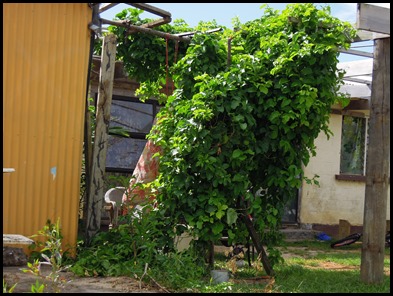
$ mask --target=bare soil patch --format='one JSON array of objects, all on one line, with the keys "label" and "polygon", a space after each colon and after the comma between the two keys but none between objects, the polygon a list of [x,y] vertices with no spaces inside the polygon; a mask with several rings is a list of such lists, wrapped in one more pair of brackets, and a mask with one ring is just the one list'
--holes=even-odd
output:
[{"label": "bare soil patch", "polygon": [[[60,289],[61,293],[166,293],[163,289],[153,285],[148,285],[134,278],[125,276],[113,277],[79,277],[70,272],[61,272],[61,278],[63,283]],[[8,289],[16,283],[17,284],[13,293],[20,293],[31,292],[31,286],[34,285],[38,278],[41,282],[46,282],[48,285],[44,292],[55,292],[51,287],[51,283],[47,280],[43,280],[35,275],[29,273],[25,273],[21,271],[22,266],[18,267],[14,266],[7,267],[3,266],[3,278],[7,284]],[[42,274],[47,276],[50,272],[50,266],[42,266]]]}]

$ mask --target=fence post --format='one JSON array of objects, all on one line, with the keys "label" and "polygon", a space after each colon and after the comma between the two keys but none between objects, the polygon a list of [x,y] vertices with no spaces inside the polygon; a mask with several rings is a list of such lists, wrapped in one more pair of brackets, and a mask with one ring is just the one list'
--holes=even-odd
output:
[{"label": "fence post", "polygon": [[104,37],[103,42],[101,60],[100,79],[99,83],[98,98],[96,109],[96,120],[95,135],[91,171],[91,177],[89,187],[89,192],[86,227],[86,234],[85,239],[88,246],[93,236],[99,231],[101,224],[101,215],[104,192],[104,186],[103,182],[105,173],[107,146],[107,138],[109,127],[114,75],[116,54],[116,37],[113,33]]}]

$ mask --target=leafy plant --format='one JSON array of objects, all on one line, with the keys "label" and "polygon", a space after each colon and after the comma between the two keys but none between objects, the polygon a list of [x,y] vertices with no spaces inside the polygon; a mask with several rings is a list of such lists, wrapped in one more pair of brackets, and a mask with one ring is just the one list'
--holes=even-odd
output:
[{"label": "leafy plant", "polygon": [[[117,36],[117,60],[123,61],[124,67],[133,78],[140,82],[150,81],[151,82],[156,81],[165,73],[166,65],[166,42],[168,42],[168,63],[170,67],[174,64],[175,58],[180,59],[184,54],[187,45],[183,43],[178,44],[177,50],[175,50],[175,40],[166,40],[162,38],[138,32],[127,33],[127,28],[116,26],[109,26],[108,30]],[[134,8],[129,8],[122,11],[115,16],[115,20],[125,20],[134,25],[139,26],[151,22],[151,18],[141,19],[140,15],[144,11]],[[160,26],[154,29],[170,34],[191,31],[191,30],[183,20],[176,20],[173,26],[166,24]]]},{"label": "leafy plant", "polygon": [[[192,228],[193,234],[199,238],[199,243],[218,240],[224,231],[228,231],[229,243],[240,242],[245,239],[245,226],[237,222],[245,210],[252,216],[255,226],[270,249],[269,255],[273,264],[280,262],[280,253],[273,248],[281,238],[278,232],[284,205],[291,199],[293,188],[300,188],[303,179],[310,181],[304,175],[302,168],[315,153],[314,141],[322,130],[328,137],[331,133],[328,126],[331,106],[338,102],[345,105],[349,99],[338,92],[344,73],[337,68],[339,47],[348,48],[354,32],[350,25],[331,16],[329,7],[318,10],[312,3],[290,4],[280,13],[267,8],[265,16],[245,24],[232,34],[231,41],[236,48],[229,66],[227,62],[228,31],[223,34],[195,34],[185,56],[171,68],[176,89],[158,115],[158,122],[148,137],[161,147],[159,175],[157,182],[159,213],[166,217],[170,217],[174,224],[183,221]],[[261,188],[268,189],[264,195],[255,194]],[[174,228],[168,227],[168,233]]]},{"label": "leafy plant", "polygon": [[35,285],[34,283],[31,287],[31,292],[34,293],[43,293],[45,288],[45,285],[40,283],[37,279],[35,283]]},{"label": "leafy plant", "polygon": [[7,282],[6,284],[4,277],[3,279],[3,293],[13,293],[14,290],[17,285],[17,283],[12,286],[9,289],[7,286]]},{"label": "leafy plant", "polygon": [[122,218],[121,222],[125,223],[106,232],[100,232],[93,238],[89,248],[81,245],[78,251],[77,259],[70,270],[80,276],[115,275],[134,275],[142,272],[146,263],[151,264],[154,260],[156,254],[161,247],[160,241],[156,239],[160,230],[160,222],[150,219],[146,212],[151,210],[151,205],[146,205],[139,213],[139,219],[136,219],[134,215],[130,212]]},{"label": "leafy plant", "polygon": [[[175,231],[179,234],[181,229],[174,227],[181,222],[191,227],[192,236],[199,238],[191,247],[196,253],[203,254],[211,241],[216,242],[226,231],[230,244],[244,241],[248,235],[245,225],[239,222],[243,215],[250,214],[254,225],[269,250],[269,257],[273,265],[281,262],[280,253],[275,247],[282,237],[278,233],[284,206],[292,197],[293,190],[300,187],[303,181],[317,183],[316,176],[312,179],[304,175],[303,168],[316,153],[314,141],[321,132],[331,135],[328,124],[331,106],[335,103],[346,105],[349,99],[338,91],[345,73],[337,68],[339,48],[348,48],[355,33],[350,24],[331,16],[329,6],[318,9],[311,3],[295,3],[287,6],[281,13],[266,7],[263,17],[243,24],[236,22],[236,31],[225,29],[222,33],[202,34],[210,24],[204,27],[202,22],[196,29],[190,44],[180,49],[177,64],[172,57],[166,61],[163,54],[166,49],[175,54],[163,39],[138,33],[128,35],[125,28],[113,27],[109,29],[118,37],[118,58],[122,60],[129,75],[141,81],[140,95],[152,95],[167,102],[158,115],[158,120],[148,138],[162,148],[162,153],[156,155],[160,160],[159,175],[153,184],[156,188],[157,208],[149,214],[162,224],[163,233],[157,233],[165,246],[164,251],[170,252]],[[163,96],[160,87],[165,81],[167,64],[176,89],[169,97]],[[119,19],[129,20],[136,24],[147,23],[139,19],[140,11],[129,9],[117,15]],[[187,27],[183,22],[180,27],[165,25],[157,29],[170,33],[181,32]],[[256,194],[260,189],[264,189],[265,194]]]},{"label": "leafy plant", "polygon": [[[191,287],[199,284],[203,278],[207,276],[207,271],[204,265],[199,262],[194,257],[189,251],[184,251],[179,253],[159,254],[157,257],[157,261],[150,271],[151,275],[164,286],[170,287],[171,290],[176,291],[184,291],[186,287]],[[165,270],[165,272],[161,271]]]},{"label": "leafy plant", "polygon": [[[34,274],[43,279],[49,280],[51,286],[55,292],[60,292],[62,286],[64,282],[60,275],[62,271],[67,270],[71,265],[63,265],[62,235],[60,225],[60,219],[54,224],[48,219],[46,224],[38,233],[31,236],[31,238],[35,238],[40,237],[32,246],[33,249],[38,248],[39,252],[35,251],[30,259],[35,261],[27,263],[28,268],[23,268],[22,271]],[[48,276],[44,276],[41,271],[41,265],[51,265],[51,271]],[[45,285],[40,285],[37,281],[35,286],[32,286],[32,292],[38,292],[44,289]],[[45,261],[40,261],[41,258],[36,258],[38,253]]]}]

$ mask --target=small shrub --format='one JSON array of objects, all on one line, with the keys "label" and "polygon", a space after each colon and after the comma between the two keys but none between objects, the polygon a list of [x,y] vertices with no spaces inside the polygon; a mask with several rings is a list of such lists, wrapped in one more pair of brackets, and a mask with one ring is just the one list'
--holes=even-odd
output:
[{"label": "small shrub", "polygon": [[[32,248],[40,248],[40,251],[34,253],[33,262],[27,262],[28,267],[21,270],[26,273],[31,273],[45,280],[49,280],[49,281],[54,292],[60,292],[64,282],[59,273],[67,269],[71,266],[64,266],[63,261],[62,239],[63,237],[61,233],[60,223],[60,219],[54,224],[48,219],[46,224],[37,234],[30,236],[33,238],[42,237],[44,241],[37,240]],[[36,284],[31,287],[31,291],[34,293],[42,293],[47,284],[40,284],[37,279]],[[51,265],[51,271],[48,276],[44,276],[41,271],[41,265]],[[37,258],[37,254],[40,254],[40,258]],[[45,261],[39,261],[42,257]]]}]

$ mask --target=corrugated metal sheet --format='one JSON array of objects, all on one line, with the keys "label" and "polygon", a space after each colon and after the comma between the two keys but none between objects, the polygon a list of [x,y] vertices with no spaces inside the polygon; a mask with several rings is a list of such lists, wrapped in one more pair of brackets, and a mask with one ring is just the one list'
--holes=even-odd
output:
[{"label": "corrugated metal sheet", "polygon": [[87,3],[5,3],[3,7],[3,167],[15,168],[15,172],[3,174],[3,233],[29,235],[36,234],[45,224],[48,218],[53,222],[60,218],[65,246],[69,244],[74,245],[77,239],[78,221],[78,211],[85,103],[90,42],[90,33],[88,26],[93,14]]}]

